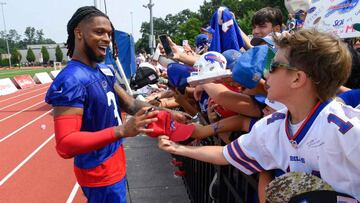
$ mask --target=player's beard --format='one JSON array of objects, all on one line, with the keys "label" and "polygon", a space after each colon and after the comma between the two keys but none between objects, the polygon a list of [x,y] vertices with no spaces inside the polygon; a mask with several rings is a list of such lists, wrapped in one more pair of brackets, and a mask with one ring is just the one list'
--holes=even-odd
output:
[{"label": "player's beard", "polygon": [[95,52],[93,50],[88,44],[85,38],[84,40],[84,44],[86,55],[88,56],[91,61],[96,61],[94,62],[99,63],[103,61],[104,59],[104,57],[98,56],[96,56]]}]

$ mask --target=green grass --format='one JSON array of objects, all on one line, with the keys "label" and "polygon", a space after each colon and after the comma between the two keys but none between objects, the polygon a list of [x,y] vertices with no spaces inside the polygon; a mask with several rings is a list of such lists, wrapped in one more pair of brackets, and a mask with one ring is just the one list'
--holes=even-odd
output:
[{"label": "green grass", "polygon": [[33,77],[35,73],[44,72],[49,72],[55,69],[53,68],[31,68],[21,69],[15,68],[17,69],[2,70],[0,67],[0,79],[7,78],[11,78],[18,75],[31,75],[31,77]]}]

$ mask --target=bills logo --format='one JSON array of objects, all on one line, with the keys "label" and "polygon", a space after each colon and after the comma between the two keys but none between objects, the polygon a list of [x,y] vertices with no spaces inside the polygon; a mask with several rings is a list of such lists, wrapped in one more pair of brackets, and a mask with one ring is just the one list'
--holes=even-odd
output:
[{"label": "bills logo", "polygon": [[108,89],[107,88],[107,83],[104,79],[101,83],[104,90]]},{"label": "bills logo", "polygon": [[175,131],[176,129],[174,120],[171,120],[170,123],[170,129],[171,131]]},{"label": "bills logo", "polygon": [[214,54],[207,54],[207,56],[206,54],[204,58],[206,58],[204,59],[212,63],[217,63],[215,62],[219,63],[222,68],[224,68],[223,65],[225,62],[219,57]]},{"label": "bills logo", "polygon": [[308,10],[308,14],[309,14],[313,13],[316,9],[316,7],[313,7]]},{"label": "bills logo", "polygon": [[343,14],[348,12],[355,8],[359,1],[360,0],[346,0],[334,6],[332,6],[328,9],[328,13],[324,16],[327,17],[328,17],[337,11],[339,11],[339,14]]}]

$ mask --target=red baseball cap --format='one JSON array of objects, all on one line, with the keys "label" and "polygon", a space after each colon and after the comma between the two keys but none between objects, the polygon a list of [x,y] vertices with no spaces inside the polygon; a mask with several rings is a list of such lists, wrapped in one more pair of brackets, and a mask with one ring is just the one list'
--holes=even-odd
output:
[{"label": "red baseball cap", "polygon": [[150,123],[147,127],[147,128],[155,130],[153,132],[149,133],[148,132],[148,136],[153,137],[157,137],[161,135],[165,135],[169,137],[170,139],[171,140],[176,142],[183,141],[189,138],[192,134],[195,128],[195,125],[191,124],[186,124],[180,123],[174,120],[171,115],[170,112],[166,111],[162,110],[164,111],[160,111],[157,115],[158,120],[156,122]]}]

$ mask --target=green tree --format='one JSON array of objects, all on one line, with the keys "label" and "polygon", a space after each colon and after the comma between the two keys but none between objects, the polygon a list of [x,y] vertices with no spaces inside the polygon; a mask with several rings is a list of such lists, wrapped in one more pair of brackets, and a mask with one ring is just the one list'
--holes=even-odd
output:
[{"label": "green tree", "polygon": [[181,41],[185,39],[187,39],[189,43],[189,45],[194,46],[195,46],[195,39],[196,37],[199,33],[199,29],[201,26],[202,25],[199,19],[194,17],[195,18],[189,18],[187,22],[180,25],[179,27],[179,31],[174,37],[174,41],[175,41],[179,44],[181,44]]},{"label": "green tree", "polygon": [[26,58],[28,62],[34,62],[35,60],[35,55],[32,49],[30,48],[28,48]]},{"label": "green tree", "polygon": [[57,45],[55,53],[56,58],[56,62],[62,62],[63,58],[63,54],[62,50],[61,50],[59,45]]},{"label": "green tree", "polygon": [[20,62],[22,58],[21,54],[20,54],[16,48],[14,48],[11,52],[11,63],[15,65],[20,63]]},{"label": "green tree", "polygon": [[44,40],[44,34],[42,29],[38,30],[35,31],[36,35],[36,40],[37,44],[43,44]]},{"label": "green tree", "polygon": [[[200,7],[198,12],[193,12],[187,9],[182,11],[175,15],[169,14],[164,19],[160,18],[154,18],[154,33],[157,37],[160,34],[168,34],[177,44],[181,44],[181,40],[187,39],[192,43],[193,38],[200,32],[199,28],[208,25],[215,10],[221,6],[226,6],[233,12],[241,29],[247,34],[251,34],[252,27],[251,26],[251,20],[254,13],[255,12],[260,9],[268,6],[273,7],[279,7],[283,13],[283,22],[285,22],[287,17],[287,12],[283,0],[204,0],[204,3]],[[145,49],[148,53],[149,49],[149,23],[143,21],[141,28],[142,37],[136,42],[136,50]]]},{"label": "green tree", "polygon": [[251,20],[253,15],[254,15],[255,11],[253,10],[248,10],[241,19],[237,20],[238,25],[242,30],[244,33],[251,34],[252,32]]},{"label": "green tree", "polygon": [[25,39],[24,39],[27,43],[28,44],[34,44],[35,42],[35,37],[36,29],[33,27],[27,27],[25,30],[24,35],[25,33]]},{"label": "green tree", "polygon": [[[165,17],[165,19],[153,17],[154,29],[154,34],[156,38],[161,34],[166,34],[170,36],[176,43],[180,43],[182,39],[180,39],[176,36],[182,36],[186,35],[181,31],[180,26],[186,23],[189,19],[194,17],[198,18],[197,13],[193,12],[188,9],[182,11],[175,15],[169,14]],[[143,22],[141,26],[140,32],[142,33],[142,37],[137,41],[135,46],[137,51],[138,50],[143,49],[148,53],[150,52],[149,45],[149,41],[150,27],[148,22]],[[199,28],[197,28],[197,31],[199,31]]]},{"label": "green tree", "polygon": [[43,63],[45,64],[49,61],[50,55],[49,57],[49,53],[46,47],[44,46],[42,46],[41,51],[43,59]]}]

